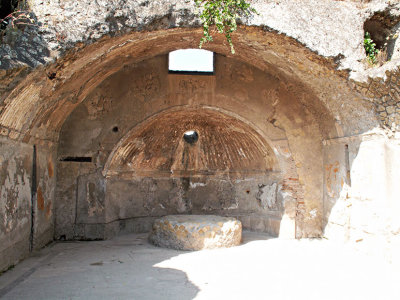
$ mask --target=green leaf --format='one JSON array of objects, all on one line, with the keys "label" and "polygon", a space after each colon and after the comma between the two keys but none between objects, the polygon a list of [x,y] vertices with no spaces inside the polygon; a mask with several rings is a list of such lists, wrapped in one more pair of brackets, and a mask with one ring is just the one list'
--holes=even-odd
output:
[{"label": "green leaf", "polygon": [[210,27],[215,26],[218,33],[225,34],[225,36],[233,54],[235,53],[232,41],[231,34],[232,33],[237,30],[237,24],[236,19],[243,15],[247,16],[253,13],[257,13],[255,9],[250,6],[251,5],[244,0],[194,0],[198,13],[200,19],[203,25],[203,36],[200,41],[199,46],[201,48],[205,42],[213,41],[210,32]]}]

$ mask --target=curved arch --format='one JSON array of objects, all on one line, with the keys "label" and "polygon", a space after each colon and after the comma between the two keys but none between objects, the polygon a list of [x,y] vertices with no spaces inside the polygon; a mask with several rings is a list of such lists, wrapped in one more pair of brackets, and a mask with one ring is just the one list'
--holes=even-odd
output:
[{"label": "curved arch", "polygon": [[[55,61],[32,70],[22,69],[1,72],[0,119],[1,150],[5,153],[3,173],[23,178],[24,187],[17,182],[5,185],[5,204],[29,213],[29,199],[37,194],[37,223],[32,241],[46,242],[57,236],[75,237],[94,224],[103,226],[104,232],[95,238],[103,238],[119,225],[113,222],[138,217],[153,217],[168,213],[214,212],[218,214],[243,214],[253,229],[259,229],[258,225],[276,233],[282,228],[280,222],[288,221],[291,237],[319,237],[331,207],[345,191],[355,153],[362,148],[353,135],[361,135],[381,125],[374,104],[378,98],[395,100],[396,96],[385,96],[396,82],[371,80],[367,84],[350,80],[348,70],[337,70],[336,58],[342,67],[350,66],[355,75],[364,76],[358,69],[364,56],[361,24],[366,20],[354,9],[340,28],[358,25],[355,32],[336,43],[328,25],[321,29],[315,17],[307,14],[308,6],[283,6],[263,18],[247,22],[257,26],[241,26],[233,37],[237,55],[231,56],[222,36],[215,37],[215,43],[204,46],[217,54],[217,70],[209,82],[215,84],[204,93],[192,90],[197,79],[180,80],[167,73],[166,54],[173,50],[197,47],[202,32],[192,12],[188,14],[184,7],[168,9],[168,1],[162,2],[161,9],[156,11],[131,0],[140,10],[125,10],[124,14],[134,23],[127,25],[124,20],[110,30],[110,35],[97,39],[105,33],[97,24],[108,24],[109,14],[102,14],[98,22],[81,22],[80,34],[74,34],[60,42],[57,29],[65,27],[63,7],[58,21],[39,8],[43,25],[48,23],[44,41],[58,41],[51,46],[72,47]],[[254,170],[268,174],[253,179],[250,175],[243,180],[229,180],[227,168],[218,161],[206,162],[200,170],[210,169],[222,177],[197,178],[192,182],[183,176],[195,174],[196,168],[190,164],[206,152],[202,152],[183,169],[172,161],[168,168],[178,172],[175,178],[142,178],[124,181],[120,176],[106,178],[100,173],[111,151],[115,148],[110,159],[119,151],[114,145],[134,127],[149,124],[149,117],[154,116],[155,124],[162,113],[172,106],[206,110],[217,115],[217,122],[230,117],[238,123],[233,128],[251,132],[249,136],[235,137],[235,130],[226,131],[231,145],[246,140],[256,159],[242,162],[236,158],[229,166],[238,171]],[[103,101],[96,102],[109,83],[119,79],[126,69],[142,67],[155,58],[162,67],[156,70],[159,79],[140,72],[136,87],[121,97],[125,90],[116,88],[111,98],[120,108],[107,115]],[[289,8],[286,20],[298,20],[297,7],[307,15],[301,19],[312,26],[302,32],[277,18]],[[325,8],[334,4],[324,3],[321,21],[332,23],[332,16],[340,16],[347,8],[347,4],[327,14]],[[91,163],[56,162],[57,152],[66,149],[74,155],[70,158]],[[0,242],[6,241],[6,245],[19,245],[21,235],[10,231]],[[182,158],[184,145],[178,134],[177,147],[168,149]],[[147,93],[148,81],[161,83],[151,94]],[[131,141],[149,132],[132,130]],[[16,212],[12,208],[4,215],[12,221]],[[129,99],[132,117],[123,112]],[[28,233],[29,225],[22,220],[13,230],[22,224]],[[33,168],[37,168],[37,185],[33,181]],[[53,212],[63,216],[54,223]],[[236,155],[229,148],[226,160]],[[196,210],[192,211],[190,201],[193,197]],[[351,190],[351,194],[358,193],[361,186]],[[139,166],[146,166],[146,160],[139,160]],[[114,170],[129,163],[122,161]],[[82,115],[84,120],[71,126]],[[118,114],[124,115],[121,122],[117,121]],[[266,200],[269,191],[275,196]],[[204,145],[202,134],[198,145]],[[88,28],[94,35],[83,33]],[[150,143],[147,147],[154,148],[158,145]],[[393,116],[381,118],[385,122]],[[159,170],[157,162],[152,170]],[[374,156],[369,154],[360,160]],[[81,207],[82,215],[76,215]],[[205,188],[210,193],[204,196]],[[121,2],[117,7],[126,6]],[[356,174],[355,178],[364,180]]]},{"label": "curved arch", "polygon": [[[114,89],[118,95],[125,93],[125,103],[129,103],[129,107],[137,111],[134,117],[126,115],[130,110],[126,107],[119,107],[121,114],[125,114],[123,118],[135,124],[160,111],[173,105],[189,104],[197,106],[202,104],[212,106],[217,106],[228,111],[233,107],[233,111],[244,119],[252,120],[263,132],[263,136],[267,136],[274,131],[280,131],[280,134],[272,136],[283,159],[281,169],[285,173],[284,186],[289,193],[300,195],[296,200],[305,203],[305,207],[298,209],[304,211],[314,211],[321,212],[321,204],[323,185],[322,178],[319,174],[322,170],[322,140],[327,137],[337,135],[337,124],[332,113],[314,93],[301,82],[292,80],[274,67],[269,67],[267,62],[257,68],[242,61],[219,55],[217,61],[217,73],[206,81],[214,87],[209,90],[209,95],[191,91],[193,79],[168,75],[166,65],[163,61],[164,55],[133,64],[122,69],[99,83],[98,88],[94,85],[84,101],[74,104],[76,108],[80,107],[80,113],[84,113],[85,105],[92,100],[96,102],[96,92],[101,97],[101,89],[108,90],[109,85],[115,82]],[[145,75],[141,77],[134,77],[139,85],[145,86],[154,79],[158,84],[158,88],[150,92],[135,87],[132,91],[127,90],[123,91],[119,85],[124,77],[128,77],[134,74],[142,74],[143,70]],[[307,218],[308,228],[304,230],[306,236],[318,236],[320,225],[320,214]],[[102,130],[102,136],[110,146],[115,144],[117,135],[111,132],[107,133]],[[155,68],[155,72],[159,72],[160,78],[152,77],[151,71],[148,75],[147,63],[165,66]],[[97,149],[101,155],[100,167],[112,149]],[[75,118],[63,123],[65,129],[83,116],[76,115]],[[75,141],[79,148],[82,155],[86,153],[80,144],[86,139]],[[74,136],[79,127],[69,132],[69,136]],[[128,129],[124,127],[120,132],[126,134]],[[96,139],[95,143],[102,143],[102,139]],[[189,84],[180,85],[185,79]],[[111,127],[111,123],[105,123],[106,127]],[[114,99],[119,100],[119,96],[114,95]],[[129,101],[129,94],[134,101]],[[160,84],[164,81],[164,89]],[[123,117],[114,113],[115,117]]]},{"label": "curved arch", "polygon": [[[34,71],[7,97],[5,106],[0,116],[0,125],[14,132],[16,138],[28,141],[32,138],[47,140],[57,140],[58,133],[66,118],[80,102],[84,100],[88,94],[106,78],[118,71],[125,65],[133,64],[169,51],[184,48],[193,48],[197,43],[198,29],[186,29],[179,28],[145,33],[131,33],[124,36],[105,39],[65,56],[55,64]],[[315,100],[305,99],[303,104],[309,106],[325,106],[338,121],[336,127],[345,127],[336,132],[326,132],[326,138],[335,137],[343,132],[351,132],[353,126],[349,126],[355,122],[350,113],[342,114],[341,100],[356,96],[349,88],[341,73],[335,70],[335,64],[318,56],[288,37],[251,27],[239,30],[236,36],[237,59],[264,70],[293,85],[302,85],[315,91]],[[365,123],[372,122],[375,118],[365,103],[354,102],[355,109],[348,109],[354,113],[361,110],[365,113],[371,115]],[[231,57],[227,50],[217,38],[216,44],[208,45],[209,50]],[[45,75],[50,72],[57,73],[56,78],[51,80]],[[338,100],[337,90],[340,85],[341,93]],[[324,80],[318,80],[323,74]],[[331,101],[332,96],[337,101]],[[321,122],[326,118],[322,117]]]},{"label": "curved arch", "polygon": [[[261,73],[269,74],[274,87],[266,90],[264,96],[256,95],[259,104],[252,109],[266,106],[256,114],[257,121],[284,132],[287,139],[283,148],[292,154],[294,169],[290,171],[298,175],[298,186],[304,190],[304,202],[297,212],[304,211],[304,225],[300,225],[303,236],[316,236],[320,234],[321,223],[323,184],[321,173],[323,169],[323,159],[322,140],[363,132],[379,124],[371,104],[365,101],[349,85],[346,72],[337,71],[333,60],[320,57],[293,39],[274,32],[268,32],[256,27],[242,27],[237,31],[235,45],[237,55],[233,57],[223,44],[222,37],[217,37],[215,44],[207,45],[207,49],[219,53],[221,57],[238,61],[255,68]],[[176,28],[149,32],[133,32],[122,36],[105,38],[88,46],[70,51],[55,63],[35,70],[30,74],[6,97],[0,115],[1,134],[6,135],[11,139],[33,144],[58,145],[61,130],[72,113],[99,86],[127,66],[131,66],[176,49],[196,47],[201,30],[190,28]],[[229,110],[229,105],[235,98],[237,109],[249,112],[244,118],[250,118],[252,106],[247,103],[251,98],[242,93],[246,89],[234,91],[229,88],[239,81],[246,83],[246,74],[229,69],[229,62],[226,62],[225,75],[240,74],[224,86],[212,101],[225,102],[224,109]],[[49,79],[47,73],[56,74],[55,78]],[[263,116],[264,111],[272,112]]]},{"label": "curved arch", "polygon": [[[103,175],[108,176],[126,172],[156,176],[160,174],[168,176],[186,176],[226,174],[265,174],[265,172],[278,171],[278,163],[273,150],[259,133],[247,124],[223,113],[221,109],[206,107],[193,108],[189,107],[175,107],[152,116],[130,130],[116,145],[108,158],[103,171]],[[199,141],[191,147],[181,138],[186,130],[196,130],[199,134]]]}]

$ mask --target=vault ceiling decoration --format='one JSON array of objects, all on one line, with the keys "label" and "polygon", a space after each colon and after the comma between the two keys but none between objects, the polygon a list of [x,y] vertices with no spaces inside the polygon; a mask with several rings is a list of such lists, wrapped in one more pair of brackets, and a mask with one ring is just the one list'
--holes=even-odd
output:
[{"label": "vault ceiling decoration", "polygon": [[[156,176],[213,175],[232,174],[264,174],[277,168],[274,153],[263,137],[247,124],[235,118],[211,109],[186,109],[166,113],[162,113],[134,128],[124,137],[114,150],[106,170],[107,175],[123,173],[132,173],[139,176],[149,175]],[[198,134],[198,140],[192,143],[185,140],[185,133],[191,130]]]}]

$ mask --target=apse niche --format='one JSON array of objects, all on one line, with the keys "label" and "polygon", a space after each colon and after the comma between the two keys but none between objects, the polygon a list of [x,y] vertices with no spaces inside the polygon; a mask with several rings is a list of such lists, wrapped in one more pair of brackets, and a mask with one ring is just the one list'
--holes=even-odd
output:
[{"label": "apse niche", "polygon": [[155,216],[171,214],[214,214],[240,217],[254,215],[261,215],[279,217],[282,210],[278,195],[279,172],[276,158],[271,148],[257,132],[246,124],[234,118],[210,109],[186,109],[161,114],[131,130],[114,149],[105,167],[104,174],[107,179],[107,203],[114,207],[112,219],[124,219],[145,216]]},{"label": "apse niche", "polygon": [[[102,82],[74,111],[66,121],[61,131],[58,155],[57,177],[58,181],[57,196],[59,200],[56,209],[56,237],[70,239],[101,239],[111,237],[121,232],[148,232],[157,217],[176,214],[199,215],[218,215],[238,218],[245,229],[261,231],[276,236],[280,235],[282,217],[290,217],[290,236],[294,237],[296,199],[301,189],[284,131],[266,121],[278,96],[275,90],[277,85],[276,78],[240,62],[206,51],[212,68],[201,73],[173,72],[166,66],[171,67],[170,55],[161,55],[139,63],[125,66],[119,71]],[[252,105],[245,105],[246,93],[252,97]],[[246,77],[232,76],[240,69]],[[261,83],[265,90],[258,89]]]}]

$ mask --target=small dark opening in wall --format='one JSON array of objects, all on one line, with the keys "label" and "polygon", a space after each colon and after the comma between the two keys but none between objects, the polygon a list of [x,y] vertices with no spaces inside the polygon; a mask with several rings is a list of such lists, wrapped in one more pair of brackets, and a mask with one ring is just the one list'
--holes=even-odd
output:
[{"label": "small dark opening in wall", "polygon": [[119,129],[116,125],[115,127],[113,127],[112,131],[116,133],[120,130]]},{"label": "small dark opening in wall", "polygon": [[56,78],[56,72],[50,72],[48,73],[48,77],[51,81],[52,80]]},{"label": "small dark opening in wall", "polygon": [[1,0],[0,3],[0,19],[2,19],[9,15],[9,14],[13,12],[12,2],[16,2],[15,1],[5,0]]},{"label": "small dark opening in wall", "polygon": [[346,183],[351,186],[351,174],[350,161],[350,157],[349,148],[348,144],[345,144],[345,157],[346,175]]},{"label": "small dark opening in wall", "polygon": [[193,144],[197,142],[198,138],[199,137],[197,132],[193,130],[190,130],[185,132],[183,137],[186,142],[190,144]]},{"label": "small dark opening in wall", "polygon": [[63,157],[65,158],[61,158],[60,161],[71,162],[92,162],[92,157]]},{"label": "small dark opening in wall", "polygon": [[249,194],[250,192],[250,190],[246,190],[246,193]]}]

